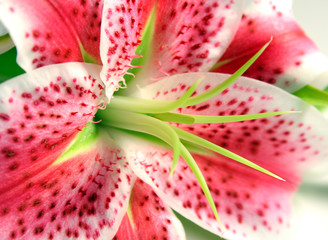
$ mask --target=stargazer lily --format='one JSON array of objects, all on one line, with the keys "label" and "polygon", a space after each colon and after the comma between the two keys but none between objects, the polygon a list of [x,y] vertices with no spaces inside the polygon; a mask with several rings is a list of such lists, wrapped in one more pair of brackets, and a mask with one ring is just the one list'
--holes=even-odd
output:
[{"label": "stargazer lily", "polygon": [[[18,61],[27,73],[0,84],[1,158],[1,171],[0,230],[5,239],[185,239],[184,231],[171,208],[208,230],[228,239],[282,239],[290,228],[291,200],[306,169],[327,159],[328,131],[324,128],[326,121],[319,112],[299,99],[279,89],[252,79],[242,78],[234,83],[235,78],[246,69],[232,76],[216,73],[206,73],[223,53],[237,29],[242,8],[239,3],[231,1],[157,1],[155,11],[150,1],[41,1],[35,2],[13,0],[0,2],[1,19],[9,30],[18,50]],[[148,60],[126,91],[120,91],[112,98],[131,65],[142,32],[150,15],[155,18],[151,28],[153,48],[143,61]],[[92,61],[98,64],[68,62],[84,60]],[[280,115],[284,111],[302,111],[298,113]],[[203,72],[179,74],[187,71],[199,71]],[[164,79],[159,74],[173,75]],[[185,25],[186,17],[192,21]],[[218,214],[223,224],[218,223]]]}]

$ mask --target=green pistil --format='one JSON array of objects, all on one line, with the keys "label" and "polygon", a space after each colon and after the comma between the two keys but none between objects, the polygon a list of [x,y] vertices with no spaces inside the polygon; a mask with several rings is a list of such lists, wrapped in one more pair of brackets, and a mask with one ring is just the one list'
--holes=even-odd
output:
[{"label": "green pistil", "polygon": [[137,113],[124,111],[113,108],[107,108],[107,109],[98,113],[98,116],[103,120],[103,124],[112,127],[146,133],[157,137],[162,140],[168,144],[172,147],[174,152],[173,159],[173,165],[176,165],[180,155],[180,145],[181,143],[178,136],[171,126],[155,118],[149,117],[149,116]]}]

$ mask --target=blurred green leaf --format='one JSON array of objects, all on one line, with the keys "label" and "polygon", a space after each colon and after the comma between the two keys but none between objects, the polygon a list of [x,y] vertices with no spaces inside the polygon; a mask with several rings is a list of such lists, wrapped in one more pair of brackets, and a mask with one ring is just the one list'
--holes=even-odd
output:
[{"label": "blurred green leaf", "polygon": [[306,86],[302,88],[294,93],[293,94],[297,96],[307,102],[313,105],[320,106],[328,106],[328,93],[322,90],[321,90],[309,85],[306,85]]},{"label": "blurred green leaf", "polygon": [[24,71],[16,62],[17,51],[16,48],[13,48],[8,51],[0,55],[0,83],[1,83],[9,79],[19,75],[25,73]]}]

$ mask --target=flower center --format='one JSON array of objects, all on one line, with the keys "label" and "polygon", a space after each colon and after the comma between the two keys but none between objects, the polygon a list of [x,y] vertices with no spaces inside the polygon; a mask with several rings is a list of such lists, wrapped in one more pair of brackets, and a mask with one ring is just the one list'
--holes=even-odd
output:
[{"label": "flower center", "polygon": [[209,90],[202,94],[192,96],[198,85],[202,79],[197,80],[179,99],[171,101],[161,101],[128,97],[126,96],[116,96],[111,99],[111,103],[103,110],[97,111],[96,120],[101,120],[101,125],[108,128],[114,128],[122,130],[127,130],[131,132],[147,134],[157,138],[166,143],[171,147],[174,153],[173,158],[173,162],[171,170],[171,176],[175,168],[180,155],[184,158],[183,153],[185,150],[193,152],[197,149],[201,149],[209,154],[213,151],[230,158],[255,169],[277,178],[279,177],[242,157],[191,133],[183,130],[169,123],[180,123],[190,125],[200,123],[224,123],[250,120],[279,115],[291,112],[290,111],[252,114],[244,115],[222,116],[191,115],[171,112],[183,107],[190,106],[205,102],[223,91],[234,82],[238,77],[234,75],[216,87]]},{"label": "flower center", "polygon": [[176,127],[168,122],[175,123],[191,124],[200,123],[220,123],[250,120],[283,114],[288,112],[278,112],[231,116],[218,116],[190,115],[171,112],[179,108],[195,105],[206,101],[221,93],[235,82],[261,54],[269,44],[268,42],[264,47],[236,72],[221,84],[201,94],[192,96],[198,85],[204,77],[197,80],[179,99],[171,101],[161,101],[146,99],[135,98],[119,95],[114,96],[106,109],[97,113],[96,120],[101,120],[101,125],[110,128],[120,129],[118,131],[129,131],[136,134],[144,134],[155,137],[166,143],[172,148],[173,152],[172,166],[170,172],[171,177],[181,156],[186,162],[197,179],[206,197],[219,224],[220,222],[216,208],[209,189],[204,178],[191,153],[189,152],[199,151],[209,154],[217,153],[239,162],[271,176],[282,180],[280,177],[234,153],[200,137]]},{"label": "flower center", "polygon": [[215,116],[191,115],[171,112],[179,108],[190,106],[205,102],[223,91],[238,79],[238,74],[233,75],[216,87],[198,95],[192,96],[202,78],[198,80],[178,99],[173,101],[159,101],[155,100],[134,98],[125,96],[115,96],[111,99],[111,103],[103,110],[98,111],[96,118],[102,120],[100,124],[108,128],[114,128],[120,131],[128,131],[133,134],[144,134],[152,136],[166,143],[172,148],[173,152],[172,166],[170,172],[170,176],[172,176],[176,167],[180,157],[186,162],[197,179],[219,223],[220,222],[216,208],[209,189],[199,167],[190,152],[199,150],[206,154],[218,153],[278,179],[282,180],[280,177],[236,154],[198,136],[174,126],[174,125],[167,122],[176,123],[190,124],[201,123],[220,123],[250,120],[283,114],[288,112],[277,112],[230,116]]}]

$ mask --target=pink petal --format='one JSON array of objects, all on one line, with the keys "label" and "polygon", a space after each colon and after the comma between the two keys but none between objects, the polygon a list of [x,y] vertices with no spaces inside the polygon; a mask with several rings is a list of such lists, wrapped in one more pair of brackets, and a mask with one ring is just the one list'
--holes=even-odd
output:
[{"label": "pink petal", "polygon": [[291,1],[280,0],[276,1],[253,1],[243,14],[241,24],[234,39],[220,61],[232,60],[230,62],[214,70],[216,72],[233,73],[240,67],[273,36],[273,40],[267,49],[245,74],[245,76],[251,77],[268,83],[273,84],[290,92],[294,92],[313,81],[328,69],[328,59],[320,52],[315,44],[308,38],[304,32],[296,22],[291,12]]},{"label": "pink petal", "polygon": [[[54,1],[42,0],[37,2],[25,0],[10,0],[0,2],[0,12],[1,20],[7,28],[18,50],[18,57],[17,61],[24,70],[26,71],[46,65],[54,63],[70,62],[75,61],[83,61],[80,46],[79,44],[85,44],[85,48],[90,54],[99,59],[99,31],[99,15],[101,12],[101,6],[90,8],[91,3],[86,6],[83,1],[74,4],[69,1]],[[91,43],[97,35],[97,41],[92,44]],[[93,18],[93,14],[97,14],[97,18]],[[97,26],[90,27],[91,24]],[[84,21],[82,25],[82,17]],[[85,39],[89,37],[93,39]],[[88,11],[85,10],[88,6]]]},{"label": "pink petal", "polygon": [[43,169],[47,167],[61,154],[74,138],[74,137],[93,117],[102,101],[101,96],[103,87],[99,77],[99,73],[100,67],[92,64],[76,63],[68,63],[59,65],[53,65],[38,69],[17,77],[0,85],[0,159],[1,163],[0,172],[0,176],[1,182],[6,184],[0,184],[0,192],[8,190],[24,180],[33,176]]},{"label": "pink petal", "polygon": [[81,43],[85,51],[89,54],[99,63],[101,63],[100,56],[99,45],[100,47],[100,32],[102,16],[103,6],[103,0],[91,0],[87,1],[83,0],[82,1],[70,0],[57,0],[52,2],[56,7],[56,8],[61,10],[78,35],[80,43]]},{"label": "pink petal", "polygon": [[185,238],[183,227],[170,208],[168,208],[150,187],[150,186],[139,180],[134,185],[130,201],[130,205],[131,215],[126,214],[124,217],[119,229],[113,240],[139,240],[164,239],[171,240],[175,239],[179,240]]},{"label": "pink petal", "polygon": [[154,5],[155,0],[144,0],[112,1],[108,0],[104,2],[104,13],[102,21],[102,30],[100,52],[103,65],[104,66],[101,73],[102,78],[107,86],[109,87],[113,86],[117,88],[120,86],[119,82],[124,82],[123,76],[125,75],[127,70],[132,67],[130,63],[134,57],[138,57],[135,54],[135,49],[140,43],[141,34],[147,20]]},{"label": "pink petal", "polygon": [[[120,151],[107,136],[102,135],[89,149],[60,164],[55,164],[48,167],[34,176],[21,179],[18,185],[6,191],[1,191],[0,212],[1,225],[0,230],[3,239],[55,239],[59,240],[72,238],[77,239],[111,239],[115,234],[127,208],[130,191],[133,178],[125,160],[121,156]],[[29,158],[22,157],[26,162]]]},{"label": "pink petal", "polygon": [[[300,110],[302,113],[288,114],[281,116],[243,122],[220,124],[195,124],[191,126],[180,125],[180,127],[228,149],[244,157],[284,178],[286,182],[275,179],[221,156],[194,155],[195,160],[201,169],[210,188],[224,226],[224,237],[230,239],[276,239],[282,237],[283,232],[289,229],[290,221],[291,198],[300,183],[302,175],[308,167],[327,157],[327,123],[318,111],[298,99],[281,90],[266,84],[251,79],[241,78],[235,85],[212,99],[198,105],[181,109],[182,113],[196,114],[227,115],[247,114],[283,110]],[[207,229],[219,234],[219,227],[195,178],[182,159],[172,179],[168,176],[171,165],[172,152],[162,148],[153,146],[146,142],[136,143],[136,139],[125,140],[124,145],[134,171],[140,178],[152,186],[161,198],[178,212]],[[202,74],[176,75],[153,84],[141,90],[139,96],[164,100],[176,99],[201,76],[206,77],[197,88],[197,95],[219,83],[228,76],[219,74]]]},{"label": "pink petal", "polygon": [[193,71],[208,71],[222,55],[231,41],[238,27],[240,20],[242,1],[234,1],[226,0],[218,1],[212,0],[204,1],[160,0],[157,5],[157,15],[153,43],[153,50],[151,58],[144,74],[153,81],[165,76],[180,73]]}]

